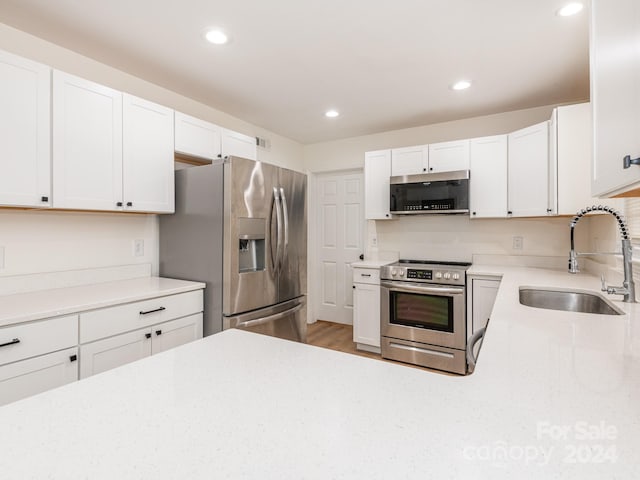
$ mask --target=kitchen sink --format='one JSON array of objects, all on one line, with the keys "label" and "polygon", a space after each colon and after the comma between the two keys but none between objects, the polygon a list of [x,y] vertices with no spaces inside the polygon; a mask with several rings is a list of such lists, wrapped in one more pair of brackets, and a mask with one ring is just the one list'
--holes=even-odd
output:
[{"label": "kitchen sink", "polygon": [[624,313],[601,296],[597,294],[580,291],[555,290],[543,288],[520,287],[519,292],[519,300],[522,305],[538,308],[574,312],[610,315],[623,315]]}]

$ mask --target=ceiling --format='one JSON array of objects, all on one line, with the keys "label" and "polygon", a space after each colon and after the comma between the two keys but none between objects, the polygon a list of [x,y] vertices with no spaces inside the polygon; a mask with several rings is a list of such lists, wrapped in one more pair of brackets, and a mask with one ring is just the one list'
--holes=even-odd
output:
[{"label": "ceiling", "polygon": [[[0,21],[197,100],[259,126],[305,144],[531,107],[589,99],[588,54],[588,13],[584,11],[570,18],[554,15],[566,0],[395,0],[391,2],[364,0],[325,0],[317,2],[294,0],[0,0]],[[227,46],[213,46],[202,39],[206,28],[213,26],[224,28],[233,38]],[[474,83],[468,91],[454,91],[448,87],[462,77]],[[323,113],[332,107],[342,112],[339,118],[327,119]]]}]

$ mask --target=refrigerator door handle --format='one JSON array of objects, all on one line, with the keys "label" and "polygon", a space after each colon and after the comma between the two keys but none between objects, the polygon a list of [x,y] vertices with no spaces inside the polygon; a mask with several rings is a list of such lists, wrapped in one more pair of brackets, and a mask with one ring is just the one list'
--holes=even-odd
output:
[{"label": "refrigerator door handle", "polygon": [[[271,209],[271,213],[269,221],[270,254],[272,270],[275,276],[278,276],[279,265],[279,261],[281,253],[281,244],[280,240],[281,232],[281,225],[282,221],[281,217],[280,198],[277,187],[273,187],[273,195]],[[276,239],[275,243],[276,247],[275,258],[274,257],[273,247],[274,247],[272,226],[273,222],[272,222],[274,210],[276,214]]]},{"label": "refrigerator door handle", "polygon": [[284,241],[279,268],[281,269],[287,255],[287,251],[289,243],[289,235],[288,212],[287,201],[284,189],[280,186],[280,194],[282,201],[283,218],[284,232]]},{"label": "refrigerator door handle", "polygon": [[298,311],[303,308],[304,304],[298,304],[298,305],[288,310],[265,317],[247,321],[246,322],[238,323],[235,328],[247,328],[252,327],[263,324],[272,322],[277,320],[288,316]]}]

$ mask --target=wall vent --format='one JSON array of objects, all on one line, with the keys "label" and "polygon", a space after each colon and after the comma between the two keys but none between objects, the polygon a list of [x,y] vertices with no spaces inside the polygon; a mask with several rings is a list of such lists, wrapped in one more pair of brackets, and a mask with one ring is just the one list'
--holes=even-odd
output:
[{"label": "wall vent", "polygon": [[267,150],[270,150],[271,146],[271,143],[269,139],[259,137],[255,137],[256,139],[256,145],[260,148]]}]

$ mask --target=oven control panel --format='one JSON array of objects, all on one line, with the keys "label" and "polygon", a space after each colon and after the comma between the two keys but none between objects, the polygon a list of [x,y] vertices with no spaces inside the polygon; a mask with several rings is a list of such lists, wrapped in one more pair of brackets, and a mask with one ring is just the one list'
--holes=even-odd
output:
[{"label": "oven control panel", "polygon": [[411,279],[428,280],[432,280],[433,276],[433,270],[407,269],[406,278]]},{"label": "oven control panel", "polygon": [[381,267],[381,280],[389,280],[450,285],[465,285],[466,277],[466,270],[467,266],[455,266],[431,264],[432,265],[411,265],[394,264]]}]

